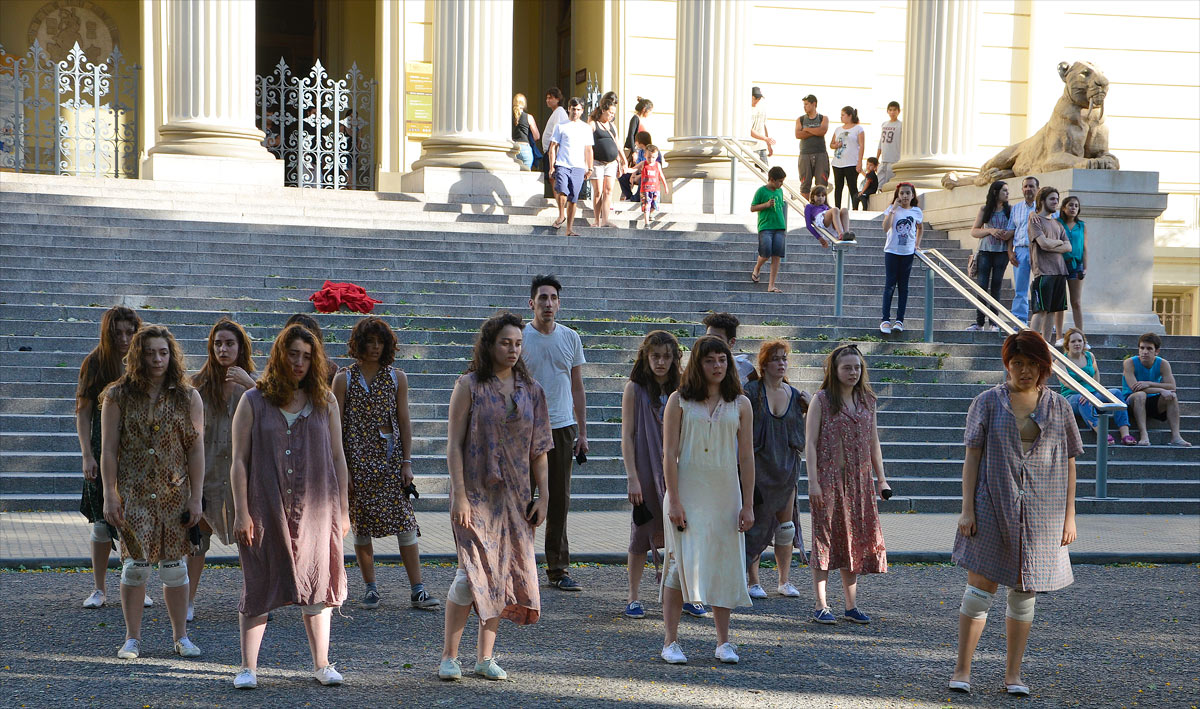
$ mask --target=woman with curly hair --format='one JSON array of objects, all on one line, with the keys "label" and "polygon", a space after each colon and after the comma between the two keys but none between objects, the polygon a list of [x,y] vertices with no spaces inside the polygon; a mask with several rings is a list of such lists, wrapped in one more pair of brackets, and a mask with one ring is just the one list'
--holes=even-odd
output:
[{"label": "woman with curly hair", "polygon": [[866,625],[871,619],[857,608],[857,581],[860,574],[887,573],[886,551],[875,498],[890,489],[885,474],[876,420],[876,396],[870,386],[865,360],[855,344],[836,347],[825,361],[823,383],[811,403],[806,422],[808,489],[812,521],[812,552],[810,556],[816,604],[812,621],[823,624],[833,624],[837,622],[826,601],[826,587],[830,570],[840,569],[845,603],[844,620]]},{"label": "woman with curly hair", "polygon": [[683,601],[712,605],[717,639],[714,656],[722,663],[738,663],[735,645],[728,641],[731,608],[753,605],[747,593],[744,532],[753,526],[754,455],[752,438],[753,416],[749,400],[743,395],[730,349],[722,338],[706,335],[695,342],[678,390],[669,396],[664,412],[664,510],[670,522],[665,534],[667,569],[661,589],[665,630],[661,658],[672,665],[688,662],[677,640]]},{"label": "woman with curly hair", "polygon": [[647,552],[652,552],[656,571],[659,565],[659,549],[664,546],[662,503],[665,487],[662,464],[663,456],[663,413],[667,398],[679,387],[682,350],[675,336],[661,329],[648,333],[640,347],[622,396],[622,457],[628,477],[628,500],[634,506],[628,553],[629,596],[624,614],[631,618],[644,618],[645,612],[639,598],[639,588],[645,565]]},{"label": "woman with curly hair", "polygon": [[341,541],[349,529],[348,474],[342,446],[341,422],[337,402],[326,382],[327,363],[322,343],[309,329],[297,324],[286,327],[274,341],[264,375],[253,389],[244,393],[234,415],[231,481],[235,512],[234,530],[243,576],[243,588],[239,608],[242,666],[233,683],[237,689],[257,687],[256,669],[269,611],[287,605],[300,605],[317,681],[324,685],[340,685],[344,679],[328,661],[331,608],[341,606],[348,592]]},{"label": "woman with curly hair", "polygon": [[[82,457],[83,486],[79,509],[92,526],[90,536],[95,588],[83,604],[83,608],[98,608],[104,605],[106,594],[106,576],[108,560],[112,551],[115,532],[105,520],[103,506],[103,485],[100,478],[101,436],[100,395],[107,386],[120,377],[125,368],[124,361],[134,335],[142,323],[136,312],[126,306],[114,306],[103,313],[100,325],[100,343],[82,360],[76,393],[75,421]],[[143,603],[147,608],[153,603],[147,594]]]},{"label": "woman with curly hair", "polygon": [[948,689],[969,694],[972,658],[986,624],[988,612],[999,585],[1007,585],[1005,687],[1009,695],[1028,696],[1031,692],[1021,679],[1021,666],[1033,619],[1037,593],[1059,590],[1074,582],[1067,546],[1076,539],[1075,500],[1077,456],[1084,451],[1070,403],[1046,385],[1052,364],[1050,348],[1040,334],[1028,329],[1007,336],[1000,354],[1007,373],[1006,381],[981,393],[973,401],[967,415],[964,436],[966,452],[963,468],[962,507],[951,558],[968,572],[958,622],[958,655]]},{"label": "woman with curly hair", "polygon": [[166,327],[144,325],[131,339],[125,374],[103,393],[101,462],[105,520],[120,533],[122,558],[121,602],[126,628],[126,640],[116,655],[125,660],[139,657],[145,587],[152,564],[157,564],[173,634],[175,653],[189,658],[202,654],[187,636],[186,619],[189,584],[184,557],[194,551],[186,530],[200,521],[204,466],[203,453],[203,405],[199,394],[188,382],[181,348]]},{"label": "woman with curly hair", "polygon": [[800,593],[789,580],[793,549],[799,549],[802,562],[805,558],[802,534],[796,509],[797,485],[802,465],[801,458],[805,445],[805,418],[810,398],[807,392],[795,389],[786,378],[790,345],[782,339],[762,342],[758,356],[757,368],[759,378],[747,384],[744,390],[753,410],[755,463],[755,523],[746,533],[749,593],[752,599],[764,599],[768,596],[759,581],[759,564],[762,552],[773,543],[778,572],[777,592],[786,597],[799,597]]},{"label": "woman with curly hair", "polygon": [[233,545],[234,508],[230,488],[230,470],[232,463],[232,417],[243,393],[256,385],[251,375],[255,370],[250,339],[243,326],[224,316],[211,328],[207,342],[207,360],[192,381],[204,404],[204,449],[205,471],[203,493],[203,517],[199,524],[201,540],[198,550],[188,558],[188,571],[190,586],[187,620],[191,622],[194,616],[194,600],[214,532],[224,545]]},{"label": "woman with curly hair", "polygon": [[493,650],[501,617],[520,625],[535,624],[540,615],[540,597],[534,547],[534,529],[547,518],[547,453],[553,446],[545,393],[522,362],[523,323],[520,317],[506,311],[485,320],[476,339],[471,366],[456,382],[449,406],[447,458],[451,487],[451,518],[459,565],[447,595],[443,652],[437,676],[443,680],[461,680],[462,668],[457,658],[461,637],[473,605],[479,618],[476,674],[490,680],[504,680],[508,674],[494,661]]},{"label": "woman with curly hair", "polygon": [[396,535],[410,586],[410,604],[415,608],[432,610],[440,607],[440,602],[428,594],[423,585],[417,539],[420,532],[408,492],[413,484],[412,456],[412,431],[408,407],[408,382],[404,372],[392,366],[397,346],[395,332],[379,317],[367,317],[356,322],[349,339],[348,352],[355,364],[336,374],[332,387],[343,419],[343,449],[347,459],[349,476],[350,515],[356,556],[366,588],[361,604],[364,609],[376,609],[381,602],[375,575],[373,539]]}]

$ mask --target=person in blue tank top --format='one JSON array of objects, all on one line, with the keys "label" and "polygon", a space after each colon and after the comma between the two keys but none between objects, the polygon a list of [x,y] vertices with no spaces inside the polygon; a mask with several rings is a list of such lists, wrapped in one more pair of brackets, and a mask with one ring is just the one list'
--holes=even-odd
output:
[{"label": "person in blue tank top", "polygon": [[1123,367],[1122,392],[1126,399],[1132,421],[1139,427],[1138,446],[1150,446],[1147,426],[1149,416],[1169,423],[1172,435],[1170,445],[1182,447],[1192,446],[1180,436],[1179,408],[1175,382],[1169,362],[1158,355],[1163,340],[1153,332],[1141,335],[1138,342],[1138,355],[1125,360]]}]

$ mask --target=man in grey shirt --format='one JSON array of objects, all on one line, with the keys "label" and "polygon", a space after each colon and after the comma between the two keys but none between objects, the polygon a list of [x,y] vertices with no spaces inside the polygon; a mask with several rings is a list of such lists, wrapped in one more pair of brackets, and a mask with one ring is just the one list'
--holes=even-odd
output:
[{"label": "man in grey shirt", "polygon": [[824,136],[828,130],[828,118],[816,112],[817,98],[810,94],[803,98],[804,114],[797,118],[795,128],[795,136],[800,142],[800,153],[798,161],[798,169],[801,181],[801,193],[807,201],[814,179],[817,185],[828,186],[829,160],[825,145]]},{"label": "man in grey shirt", "polygon": [[554,447],[548,454],[548,497],[545,544],[548,577],[551,585],[565,591],[581,591],[583,587],[569,576],[569,547],[566,529],[566,519],[570,504],[570,485],[573,457],[583,463],[588,447],[586,432],[586,402],[582,372],[585,361],[580,337],[574,330],[555,322],[560,303],[561,284],[553,275],[536,275],[532,282],[529,304],[534,318],[525,325],[522,357],[528,369],[545,393]]}]

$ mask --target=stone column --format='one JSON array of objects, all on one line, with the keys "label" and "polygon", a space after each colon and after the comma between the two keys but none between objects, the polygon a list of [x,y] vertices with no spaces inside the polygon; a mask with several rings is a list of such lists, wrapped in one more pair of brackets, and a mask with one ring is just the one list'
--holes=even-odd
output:
[{"label": "stone column", "polygon": [[[749,3],[742,0],[689,0],[677,4],[677,26],[674,136],[749,136],[748,120],[750,97],[746,79],[744,58],[748,49]],[[729,179],[729,161],[723,150],[712,143],[676,141],[664,156],[668,163],[665,173],[668,179]],[[658,137],[660,148],[668,136]]]},{"label": "stone column", "polygon": [[161,4],[167,14],[165,90],[167,122],[158,129],[159,138],[143,166],[143,176],[148,179],[274,185],[283,185],[283,165],[261,143],[265,135],[255,126],[255,3],[251,0],[174,0]]},{"label": "stone column", "polygon": [[942,175],[952,170],[976,171],[979,164],[975,155],[974,118],[975,57],[978,51],[977,36],[978,0],[910,0],[907,6],[905,80],[903,111],[904,128],[901,138],[901,160],[894,166],[895,176],[889,184],[905,181],[913,183],[919,188],[938,188]]},{"label": "stone column", "polygon": [[413,168],[434,167],[479,169],[491,171],[515,171],[520,169],[511,135],[513,1],[509,0],[438,0],[433,6],[433,69],[434,95],[432,136],[422,143],[422,157],[413,164]]}]

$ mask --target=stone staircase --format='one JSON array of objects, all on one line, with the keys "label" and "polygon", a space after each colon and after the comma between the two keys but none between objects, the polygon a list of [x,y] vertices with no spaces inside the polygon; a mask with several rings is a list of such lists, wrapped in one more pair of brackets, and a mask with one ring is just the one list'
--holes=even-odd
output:
[{"label": "stone staircase", "polygon": [[[169,326],[183,344],[193,371],[202,363],[206,332],[224,314],[242,323],[254,338],[260,367],[271,340],[290,314],[313,309],[306,298],[327,279],[359,283],[382,302],[375,310],[399,331],[397,362],[409,375],[417,480],[424,509],[446,509],[445,428],[450,387],[466,365],[479,322],[502,307],[527,316],[528,283],[534,273],[555,273],[564,281],[562,321],[581,332],[588,362],[585,368],[591,454],[574,472],[573,509],[625,509],[623,468],[620,458],[620,393],[643,333],[662,327],[688,343],[704,331],[699,321],[709,310],[728,310],[743,320],[736,349],[755,353],[761,340],[780,336],[793,341],[791,381],[811,391],[819,385],[823,356],[841,339],[859,340],[878,393],[882,448],[896,497],[882,505],[892,511],[955,511],[959,508],[962,425],[971,397],[1003,378],[997,334],[963,332],[974,314],[948,286],[935,288],[935,344],[920,342],[924,297],[920,268],[914,274],[905,334],[882,338],[877,331],[883,238],[878,219],[854,223],[861,244],[847,255],[845,316],[833,318],[833,259],[799,228],[795,214],[781,281],[784,295],[771,295],[747,280],[756,240],[746,216],[669,214],[656,229],[585,229],[583,237],[566,239],[547,227],[554,214],[541,200],[529,205],[430,204],[412,195],[189,185],[4,174],[0,177],[0,501],[0,510],[74,509],[81,480],[72,399],[79,362],[95,343],[102,310],[118,302],[137,308],[146,321]],[[1080,512],[1195,513],[1200,510],[1200,451],[1168,448],[1165,428],[1155,428],[1152,448],[1111,448],[1108,501],[1088,500],[1094,492],[1094,436],[1084,434],[1088,449],[1079,461]],[[1200,338],[1167,337],[1165,346],[1180,385],[1186,438],[1200,444]],[[1135,337],[1097,336],[1091,341],[1107,385],[1117,385],[1120,359],[1135,348]],[[344,363],[346,337],[358,314],[319,315],[332,357]],[[963,264],[967,254],[934,231],[924,240]],[[635,213],[621,211],[613,222],[626,227]]]}]

